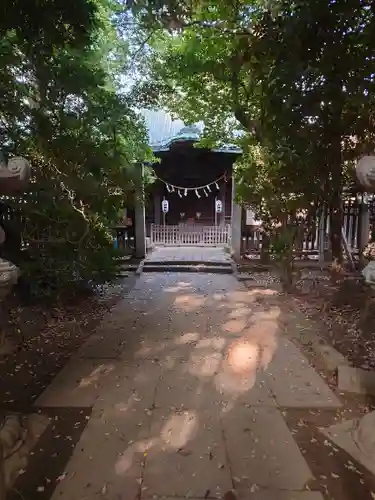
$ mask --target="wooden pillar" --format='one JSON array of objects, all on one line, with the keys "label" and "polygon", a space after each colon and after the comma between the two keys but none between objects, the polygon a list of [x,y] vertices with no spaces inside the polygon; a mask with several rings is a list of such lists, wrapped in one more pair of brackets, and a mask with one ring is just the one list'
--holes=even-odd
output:
[{"label": "wooden pillar", "polygon": [[220,224],[221,226],[225,225],[226,209],[226,196],[227,184],[225,181],[220,187],[220,195],[222,203],[222,207],[223,207],[222,213],[220,216]]},{"label": "wooden pillar", "polygon": [[161,224],[161,200],[160,185],[157,184],[156,187],[154,195],[154,222],[157,226]]},{"label": "wooden pillar", "polygon": [[241,248],[242,224],[242,207],[236,203],[235,199],[236,197],[236,183],[233,175],[232,177],[232,202],[231,225],[231,243],[233,254],[233,258],[236,260],[240,260]]},{"label": "wooden pillar", "polygon": [[135,202],[135,254],[137,258],[144,258],[146,255],[146,238],[145,215],[145,211],[144,188],[143,183],[144,169],[143,165],[139,167],[139,176],[137,184],[138,189],[137,190]]}]

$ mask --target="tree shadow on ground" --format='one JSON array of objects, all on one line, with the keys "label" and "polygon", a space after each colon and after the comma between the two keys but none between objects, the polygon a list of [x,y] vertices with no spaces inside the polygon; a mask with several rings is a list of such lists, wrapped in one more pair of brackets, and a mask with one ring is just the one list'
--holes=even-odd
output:
[{"label": "tree shadow on ground", "polygon": [[[68,491],[84,496],[82,485],[90,482],[89,492],[99,492],[104,483],[112,496],[120,495],[120,489],[130,495],[186,496],[197,498],[221,497],[231,488],[244,495],[263,488],[302,490],[310,479],[308,468],[304,463],[281,415],[275,396],[270,389],[270,383],[279,384],[284,367],[282,359],[277,360],[278,351],[286,348],[283,328],[284,318],[278,303],[280,299],[274,290],[265,288],[247,289],[236,284],[205,276],[149,275],[133,288],[122,305],[118,305],[97,335],[109,342],[121,338],[120,360],[101,361],[102,369],[95,368],[94,385],[98,383],[97,373],[106,373],[104,381],[99,381],[100,391],[94,406],[92,418],[78,448],[85,449],[83,453],[76,452],[67,469],[68,478],[79,465],[81,472],[72,475],[67,491],[65,483],[58,487],[59,498],[68,498]],[[284,465],[294,456],[301,459],[291,468]],[[104,365],[115,367],[106,372]],[[82,390],[88,384],[78,383]]]}]

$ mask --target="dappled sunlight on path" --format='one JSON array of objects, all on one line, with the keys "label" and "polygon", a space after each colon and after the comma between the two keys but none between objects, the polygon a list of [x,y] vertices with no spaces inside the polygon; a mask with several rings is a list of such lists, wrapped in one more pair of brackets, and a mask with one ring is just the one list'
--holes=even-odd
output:
[{"label": "dappled sunlight on path", "polygon": [[[160,274],[142,276],[127,297],[111,313],[110,321],[102,325],[89,345],[90,352],[100,358],[102,352],[111,348],[116,354],[105,369],[99,364],[75,383],[79,387],[95,379],[92,397],[92,416],[67,468],[69,480],[58,486],[54,499],[95,498],[105,485],[106,498],[114,499],[157,498],[161,497],[222,498],[227,491],[236,490],[239,499],[246,499],[259,488],[272,491],[283,490],[305,490],[312,479],[312,474],[286,425],[279,408],[287,403],[302,407],[324,406],[337,407],[340,403],[285,334],[280,298],[274,290],[261,288],[245,289],[232,276]],[[86,362],[87,345],[83,347],[78,357]],[[69,379],[69,367],[64,376]],[[322,500],[318,495],[310,500]]]}]

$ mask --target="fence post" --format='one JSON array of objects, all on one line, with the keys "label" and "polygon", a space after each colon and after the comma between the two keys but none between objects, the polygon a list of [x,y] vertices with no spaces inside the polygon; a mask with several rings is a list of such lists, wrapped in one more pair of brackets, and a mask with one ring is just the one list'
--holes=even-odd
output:
[{"label": "fence post", "polygon": [[318,234],[319,256],[319,261],[322,265],[323,264],[325,259],[325,244],[324,246],[325,240],[325,208],[323,207],[320,214],[319,223]]},{"label": "fence post", "polygon": [[362,255],[363,251],[368,244],[369,240],[370,224],[369,211],[367,195],[365,192],[362,196],[362,198],[359,209],[359,215],[358,236],[357,238],[358,242],[358,246],[360,262],[364,264]]}]

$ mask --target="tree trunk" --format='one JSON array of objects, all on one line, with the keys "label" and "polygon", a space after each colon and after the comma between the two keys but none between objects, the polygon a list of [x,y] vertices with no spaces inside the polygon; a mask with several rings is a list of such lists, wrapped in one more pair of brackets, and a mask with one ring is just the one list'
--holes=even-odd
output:
[{"label": "tree trunk", "polygon": [[341,140],[341,136],[336,133],[332,137],[328,155],[331,173],[330,188],[331,186],[330,207],[330,240],[331,244],[332,258],[339,263],[341,263],[343,259],[342,246],[342,221],[343,217],[342,202],[342,163]]},{"label": "tree trunk", "polygon": [[335,194],[331,199],[330,222],[330,238],[332,254],[332,258],[341,264],[343,258],[342,249],[342,238],[341,234],[342,228],[342,207],[341,190]]},{"label": "tree trunk", "polygon": [[268,264],[270,261],[270,256],[269,252],[270,244],[270,238],[268,234],[264,232],[262,235],[262,245],[260,255],[260,262],[263,264]]}]

